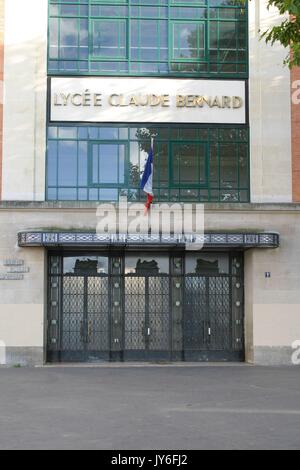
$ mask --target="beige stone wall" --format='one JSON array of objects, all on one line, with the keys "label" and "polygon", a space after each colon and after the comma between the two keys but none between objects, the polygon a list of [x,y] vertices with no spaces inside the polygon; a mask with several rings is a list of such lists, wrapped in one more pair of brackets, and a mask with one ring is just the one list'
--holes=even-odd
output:
[{"label": "beige stone wall", "polygon": [[47,0],[8,0],[5,7],[5,33],[4,66],[5,81],[4,88],[4,125],[3,130],[4,140],[3,151],[2,200],[44,200],[45,192],[46,107],[47,85]]},{"label": "beige stone wall", "polygon": [[[266,231],[278,231],[281,235],[281,247],[275,250],[261,249],[249,250],[245,255],[245,279],[246,345],[247,361],[261,363],[266,362],[279,363],[284,362],[280,352],[282,348],[291,358],[291,343],[300,338],[300,249],[299,245],[300,233],[300,206],[240,205],[233,209],[227,204],[224,208],[207,206],[205,216],[205,226],[207,231],[245,231],[249,230]],[[46,262],[46,252],[41,248],[18,248],[17,243],[17,233],[22,230],[47,229],[95,229],[97,221],[95,208],[77,209],[64,204],[62,209],[0,209],[0,260],[11,258],[24,259],[26,264],[30,269],[30,273],[24,275],[24,281],[0,281],[0,338],[10,347],[41,347],[44,343],[44,327],[46,284],[45,266]],[[275,349],[276,355],[268,362],[268,351]],[[265,272],[271,272],[271,279],[265,279]],[[264,350],[264,356],[256,355]]]},{"label": "beige stone wall", "polygon": [[289,51],[284,49],[280,44],[266,45],[264,41],[260,41],[260,32],[264,31],[277,24],[281,21],[276,8],[266,10],[267,0],[253,0],[249,2],[250,22],[250,78],[249,82],[250,100],[251,159],[251,202],[292,202],[292,170],[291,147],[291,108],[290,85],[290,72],[288,67],[283,67],[283,62]]},{"label": "beige stone wall", "polygon": [[[300,212],[293,206],[285,210],[279,205],[276,210],[276,206],[264,206],[267,210],[256,210],[255,206],[247,211],[214,211],[206,213],[206,230],[245,230],[250,229],[275,231],[280,233],[281,245],[279,249],[273,250],[263,250],[259,249],[251,250],[245,253],[245,315],[246,357],[249,362],[262,363],[286,363],[290,360],[292,343],[296,340],[300,340],[300,248],[299,244],[300,234]],[[266,271],[271,273],[271,279],[264,278]],[[262,350],[263,354],[256,358],[256,351]],[[276,353],[272,352],[272,358],[267,357],[275,347]]]},{"label": "beige stone wall", "polygon": [[46,295],[45,284],[46,280],[45,275],[45,251],[42,249],[37,249],[21,250],[17,245],[16,235],[18,224],[23,225],[27,223],[27,213],[0,212],[0,273],[7,272],[8,268],[3,265],[5,260],[12,259],[24,260],[25,266],[29,268],[30,272],[24,274],[24,280],[20,281],[6,281],[0,280],[0,341],[4,341],[7,348],[43,348],[44,342],[44,319]]}]

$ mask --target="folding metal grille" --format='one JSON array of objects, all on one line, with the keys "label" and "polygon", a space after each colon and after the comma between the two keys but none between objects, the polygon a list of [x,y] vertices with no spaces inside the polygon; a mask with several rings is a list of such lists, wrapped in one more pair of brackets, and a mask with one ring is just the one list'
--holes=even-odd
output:
[{"label": "folding metal grille", "polygon": [[145,276],[127,275],[125,278],[125,321],[124,344],[124,354],[132,358],[137,358],[142,357],[150,359],[155,358],[156,354],[160,353],[164,356],[168,356],[170,352],[170,301],[169,276]]},{"label": "folding metal grille", "polygon": [[174,271],[170,274],[154,274],[150,272],[135,274],[125,274],[122,267],[123,263],[111,259],[110,265],[112,270],[120,270],[119,275],[114,271],[109,274],[92,274],[88,272],[75,274],[63,274],[62,257],[58,256],[50,257],[49,276],[48,323],[48,361],[142,360],[243,360],[244,356],[243,264],[242,257],[233,255],[231,259],[230,274],[180,274]]},{"label": "folding metal grille", "polygon": [[109,351],[110,347],[109,334],[109,321],[110,317],[109,300],[109,281],[107,277],[89,277],[87,281],[87,349],[90,351]]},{"label": "folding metal grille", "polygon": [[86,339],[85,328],[85,279],[82,277],[64,277],[63,282],[62,317],[61,336],[62,334],[62,349],[69,351],[78,351],[83,350]]}]

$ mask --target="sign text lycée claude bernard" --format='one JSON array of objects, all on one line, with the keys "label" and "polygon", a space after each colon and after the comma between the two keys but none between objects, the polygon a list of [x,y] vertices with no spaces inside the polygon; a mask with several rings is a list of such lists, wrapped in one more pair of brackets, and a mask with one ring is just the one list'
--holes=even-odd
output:
[{"label": "sign text lyc\u00e9e claude bernard", "polygon": [[77,122],[128,123],[132,122],[139,123],[195,123],[218,124],[246,124],[246,93],[244,81],[192,80],[165,79],[103,78],[87,78],[51,78],[51,120],[61,122]]}]

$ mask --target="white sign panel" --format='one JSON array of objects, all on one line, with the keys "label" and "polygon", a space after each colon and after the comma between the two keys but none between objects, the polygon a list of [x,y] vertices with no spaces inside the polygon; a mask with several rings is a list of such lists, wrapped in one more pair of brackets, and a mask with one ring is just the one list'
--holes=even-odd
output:
[{"label": "white sign panel", "polygon": [[160,79],[150,78],[105,78],[80,77],[76,78],[51,78],[51,121],[78,122],[117,123],[189,123],[222,124],[246,124],[246,88],[245,81],[223,80]]}]

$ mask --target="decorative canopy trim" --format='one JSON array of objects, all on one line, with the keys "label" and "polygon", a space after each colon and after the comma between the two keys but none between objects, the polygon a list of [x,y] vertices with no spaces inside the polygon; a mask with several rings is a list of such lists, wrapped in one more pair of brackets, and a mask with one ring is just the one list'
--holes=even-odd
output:
[{"label": "decorative canopy trim", "polygon": [[91,232],[49,232],[36,231],[32,232],[20,232],[18,235],[18,245],[21,247],[72,247],[76,248],[83,247],[136,246],[169,246],[184,246],[193,243],[204,244],[204,248],[278,248],[280,245],[280,237],[278,233],[208,233],[204,235],[174,235],[170,236],[158,235],[147,235],[137,234],[133,235],[127,234],[98,234]]}]

